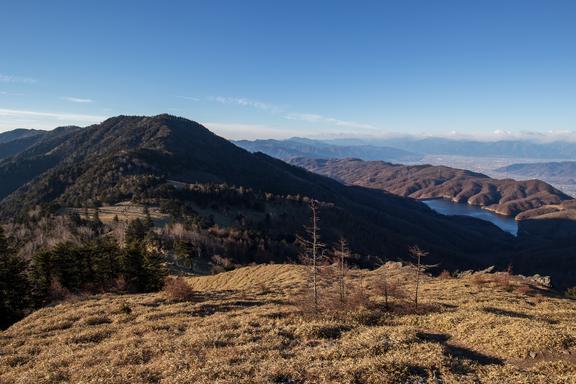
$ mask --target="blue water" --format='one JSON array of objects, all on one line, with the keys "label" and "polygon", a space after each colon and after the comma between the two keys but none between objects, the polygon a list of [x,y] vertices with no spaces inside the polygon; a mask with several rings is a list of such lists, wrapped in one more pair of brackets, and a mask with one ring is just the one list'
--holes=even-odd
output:
[{"label": "blue water", "polygon": [[514,218],[497,214],[483,209],[479,207],[460,203],[455,203],[449,200],[443,199],[431,199],[421,201],[435,211],[441,214],[450,216],[461,215],[473,217],[491,222],[502,229],[516,236],[518,231],[518,225]]}]

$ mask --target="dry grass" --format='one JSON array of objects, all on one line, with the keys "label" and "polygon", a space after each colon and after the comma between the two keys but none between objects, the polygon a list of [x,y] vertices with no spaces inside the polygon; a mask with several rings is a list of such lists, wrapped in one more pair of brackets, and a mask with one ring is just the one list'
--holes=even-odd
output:
[{"label": "dry grass", "polygon": [[[395,297],[391,312],[371,309],[370,313],[360,311],[343,318],[303,317],[291,301],[303,284],[301,266],[267,265],[244,268],[216,276],[188,278],[188,282],[197,296],[194,301],[174,302],[163,293],[135,295],[101,295],[40,310],[0,334],[0,383],[347,383],[576,383],[576,301],[552,295],[536,288],[531,296],[500,286],[494,275],[485,276],[479,290],[473,276],[457,279],[423,278],[418,315],[408,305]],[[409,293],[414,270],[394,264],[383,266],[388,280],[401,284]],[[381,277],[384,270],[354,271],[353,276],[371,296],[371,284]],[[382,299],[371,297],[376,304]],[[364,321],[367,316],[376,321]]]}]

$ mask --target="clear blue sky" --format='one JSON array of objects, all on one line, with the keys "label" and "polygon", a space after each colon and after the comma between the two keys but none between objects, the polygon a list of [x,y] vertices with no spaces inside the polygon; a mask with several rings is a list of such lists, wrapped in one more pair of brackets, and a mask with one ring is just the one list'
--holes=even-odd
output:
[{"label": "clear blue sky", "polygon": [[490,134],[495,131],[576,131],[576,1],[487,0],[479,1],[249,1],[39,1],[13,0],[0,4],[0,131],[20,127],[45,129],[68,124],[88,125],[109,116],[121,114],[155,114],[165,112],[191,118],[228,137],[265,137],[357,135],[379,135],[391,132],[443,135],[450,133]]}]

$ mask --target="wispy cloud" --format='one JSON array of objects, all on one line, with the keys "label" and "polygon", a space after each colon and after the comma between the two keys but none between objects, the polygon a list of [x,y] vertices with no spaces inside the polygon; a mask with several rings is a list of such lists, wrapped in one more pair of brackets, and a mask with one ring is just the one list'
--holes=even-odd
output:
[{"label": "wispy cloud", "polygon": [[343,120],[331,117],[328,117],[316,114],[302,113],[291,113],[284,116],[286,119],[303,121],[313,123],[321,123],[328,124],[340,127],[354,128],[367,129],[376,129],[376,127],[370,124],[367,124],[354,121]]},{"label": "wispy cloud", "polygon": [[56,120],[60,121],[64,121],[81,123],[90,122],[99,122],[105,120],[105,117],[101,116],[81,114],[64,113],[50,112],[43,112],[23,110],[4,109],[0,109],[0,116],[4,117],[23,118],[28,118],[32,117],[37,118],[44,118]]},{"label": "wispy cloud", "polygon": [[24,96],[24,94],[20,93],[16,93],[4,91],[0,91],[0,95],[7,96]]},{"label": "wispy cloud", "polygon": [[176,96],[176,98],[192,101],[193,101],[197,102],[201,100],[201,99],[197,97],[185,96]]},{"label": "wispy cloud", "polygon": [[266,138],[285,139],[294,136],[302,136],[306,134],[305,130],[300,131],[296,130],[287,130],[260,124],[232,123],[208,122],[203,124],[217,134],[228,139],[233,140],[245,139],[249,140]]},{"label": "wispy cloud", "polygon": [[93,103],[94,101],[94,100],[86,98],[70,97],[61,97],[61,99],[67,101],[77,103]]},{"label": "wispy cloud", "polygon": [[2,74],[0,72],[0,82],[7,83],[21,83],[30,84],[38,82],[36,81],[38,80],[32,78],[19,76]]},{"label": "wispy cloud", "polygon": [[229,105],[236,105],[250,107],[276,114],[282,114],[282,117],[289,120],[296,120],[311,123],[319,123],[339,127],[362,129],[368,129],[372,130],[377,129],[374,125],[353,121],[324,116],[319,114],[304,113],[296,112],[291,112],[285,107],[250,99],[244,98],[230,97],[216,96],[214,97],[209,97],[208,100]]},{"label": "wispy cloud", "polygon": [[270,112],[276,113],[281,112],[283,108],[272,104],[266,103],[259,101],[246,98],[229,97],[217,96],[212,96],[208,98],[208,100],[216,102],[223,104],[244,106],[246,107],[250,107]]},{"label": "wispy cloud", "polygon": [[0,131],[4,131],[12,129],[21,128],[48,129],[49,130],[60,126],[71,125],[86,126],[106,120],[105,116],[71,113],[62,112],[42,111],[27,110],[0,108]]}]

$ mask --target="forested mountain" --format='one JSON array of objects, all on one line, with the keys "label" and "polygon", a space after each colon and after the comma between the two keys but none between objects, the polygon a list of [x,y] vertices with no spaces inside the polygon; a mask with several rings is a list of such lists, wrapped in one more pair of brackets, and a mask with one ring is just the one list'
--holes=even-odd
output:
[{"label": "forested mountain", "polygon": [[299,157],[318,158],[346,158],[351,157],[360,158],[364,160],[381,160],[402,162],[405,161],[417,161],[422,157],[415,153],[395,148],[383,146],[361,145],[354,145],[350,146],[342,145],[333,145],[325,143],[319,140],[315,140],[300,138],[292,138],[285,140],[258,140],[250,141],[246,140],[234,141],[235,144],[251,152],[261,152],[283,160],[288,160]]},{"label": "forested mountain", "polygon": [[[175,187],[171,181],[186,183],[223,183],[250,188],[257,192],[261,203],[266,204],[264,192],[280,196],[306,196],[323,201],[333,208],[323,208],[324,228],[328,240],[347,235],[359,253],[403,258],[409,245],[416,242],[435,251],[434,260],[454,266],[487,265],[500,252],[506,253],[511,247],[508,235],[489,223],[467,218],[449,218],[436,214],[420,203],[379,191],[345,186],[335,181],[287,164],[262,154],[252,154],[217,136],[195,122],[167,115],[154,117],[140,117],[118,116],[99,124],[44,140],[16,156],[0,163],[0,175],[4,181],[0,211],[3,218],[24,217],[29,210],[39,207],[51,212],[66,208],[113,204],[126,200],[150,200],[150,204],[158,204],[162,200],[175,200],[184,208],[190,196]],[[279,218],[292,213],[286,206],[280,216],[272,214],[268,228],[282,228],[286,226]],[[307,221],[307,215],[299,212],[293,224],[286,232],[299,231]]]},{"label": "forested mountain", "polygon": [[43,134],[47,131],[29,129],[18,128],[20,129],[16,129],[4,132],[0,132],[0,144],[20,139],[39,135]]},{"label": "forested mountain", "polygon": [[539,180],[517,181],[510,179],[498,180],[479,173],[444,166],[422,165],[409,166],[378,161],[367,162],[357,159],[310,159],[300,158],[291,160],[293,164],[301,166],[311,171],[334,178],[348,184],[384,190],[401,196],[419,199],[444,198],[457,202],[480,206],[504,215],[515,216],[520,213],[547,205],[557,205],[572,198],[548,184]]},{"label": "forested mountain", "polygon": [[[196,122],[168,115],[152,117],[118,116],[85,128],[62,128],[45,135],[43,139],[15,156],[0,162],[1,191],[0,216],[5,222],[26,223],[33,219],[49,230],[51,225],[40,218],[58,216],[71,211],[94,210],[100,207],[120,207],[126,201],[161,212],[169,222],[185,225],[199,253],[225,257],[232,266],[255,262],[296,260],[298,253],[296,235],[301,234],[309,219],[308,200],[319,199],[322,237],[328,246],[345,235],[356,253],[355,264],[370,266],[376,262],[375,256],[391,259],[406,259],[408,247],[415,243],[430,251],[429,263],[438,263],[440,268],[452,269],[479,268],[495,264],[502,268],[513,262],[519,273],[547,273],[565,280],[571,278],[565,272],[571,269],[575,260],[566,256],[570,240],[551,239],[549,244],[532,237],[518,240],[488,222],[466,217],[449,217],[438,214],[414,199],[363,186],[347,186],[333,179],[310,172],[261,153],[253,154],[212,133]],[[562,195],[539,185],[515,188],[523,193],[536,188],[539,198],[564,199]],[[83,232],[73,231],[66,236],[78,239]],[[163,235],[164,241],[174,242],[172,235]],[[42,231],[33,228],[27,231],[41,236]],[[474,177],[483,181],[484,175],[470,173]],[[546,255],[532,249],[547,249]]]}]

